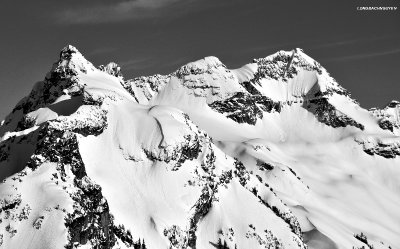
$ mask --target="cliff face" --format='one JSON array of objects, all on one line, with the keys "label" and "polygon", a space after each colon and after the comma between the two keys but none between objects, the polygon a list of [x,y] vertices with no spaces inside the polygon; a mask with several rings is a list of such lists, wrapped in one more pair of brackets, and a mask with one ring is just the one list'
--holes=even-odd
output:
[{"label": "cliff face", "polygon": [[364,110],[327,72],[322,66],[298,49],[289,52],[281,51],[265,58],[257,59],[239,69],[231,70],[215,57],[208,57],[185,65],[168,75],[157,75],[125,80],[118,65],[113,63],[97,68],[85,59],[75,47],[67,46],[43,81],[36,84],[31,93],[20,101],[0,126],[0,248],[287,248],[386,248],[399,246],[400,215],[397,211],[400,201],[400,171],[399,104],[393,101],[384,109]]}]

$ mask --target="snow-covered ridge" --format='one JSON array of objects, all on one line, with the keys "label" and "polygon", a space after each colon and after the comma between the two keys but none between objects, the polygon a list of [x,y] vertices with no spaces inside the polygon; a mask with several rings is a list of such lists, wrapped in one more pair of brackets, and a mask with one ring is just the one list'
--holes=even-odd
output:
[{"label": "snow-covered ridge", "polygon": [[96,68],[73,46],[66,46],[43,81],[36,83],[31,93],[20,101],[0,127],[0,248],[189,248],[193,249],[232,248],[395,248],[399,246],[400,218],[397,208],[400,204],[400,171],[399,104],[393,100],[385,109],[364,110],[328,73],[322,66],[299,49],[278,52],[268,57],[257,59],[239,69],[228,69],[217,57],[208,57],[185,65],[168,75],[141,76],[126,81],[118,64],[112,63]]}]

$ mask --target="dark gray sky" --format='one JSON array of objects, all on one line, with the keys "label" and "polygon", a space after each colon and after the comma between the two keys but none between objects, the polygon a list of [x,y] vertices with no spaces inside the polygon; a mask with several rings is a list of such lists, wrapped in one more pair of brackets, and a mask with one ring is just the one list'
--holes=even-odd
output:
[{"label": "dark gray sky", "polygon": [[303,48],[305,52],[322,64],[341,85],[351,91],[353,96],[365,107],[382,106],[392,99],[400,99],[400,10],[392,11],[356,11],[357,6],[400,6],[400,0],[278,0],[103,0],[95,1],[67,0],[63,1],[45,0],[26,1],[18,0],[2,0],[0,4],[0,120],[4,118],[21,98],[29,92],[35,82],[43,79],[46,73],[57,58],[61,48],[68,44],[74,45],[83,53],[85,57],[96,65],[114,61],[121,64],[125,78],[131,78],[136,76],[171,72],[184,63],[211,55],[215,55],[230,68],[235,68],[247,63],[254,58],[264,57],[281,49],[289,50],[298,47]]}]

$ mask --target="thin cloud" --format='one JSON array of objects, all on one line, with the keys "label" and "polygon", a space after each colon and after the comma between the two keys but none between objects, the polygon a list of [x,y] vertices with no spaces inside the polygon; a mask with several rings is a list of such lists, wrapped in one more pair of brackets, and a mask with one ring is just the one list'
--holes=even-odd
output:
[{"label": "thin cloud", "polygon": [[116,51],[117,49],[113,47],[103,47],[101,48],[97,48],[89,52],[88,55],[91,56],[100,55],[110,53]]},{"label": "thin cloud", "polygon": [[137,58],[125,61],[120,62],[118,63],[120,67],[121,67],[123,71],[137,70],[141,70],[149,68],[155,66],[157,63],[155,59],[150,57],[146,57],[144,58]]},{"label": "thin cloud", "polygon": [[[59,24],[94,24],[99,23],[120,22],[132,19],[140,19],[149,18],[165,14],[166,9],[172,6],[178,5],[183,5],[184,3],[193,2],[193,0],[185,0],[187,1],[179,0],[129,0],[127,1],[119,2],[112,4],[105,5],[105,4],[81,8],[76,8],[68,9],[60,13],[57,13],[56,17]],[[173,12],[176,14],[184,12],[183,9],[179,9]]]},{"label": "thin cloud", "polygon": [[369,43],[377,41],[392,39],[395,36],[391,35],[386,35],[388,36],[373,37],[375,38],[368,37],[360,38],[345,40],[338,41],[322,44],[314,46],[311,48],[316,49],[324,48],[337,47],[344,46],[354,44],[365,43]]},{"label": "thin cloud", "polygon": [[255,52],[275,50],[282,49],[290,47],[290,48],[294,48],[298,47],[301,48],[305,47],[310,50],[313,49],[332,48],[361,43],[369,43],[382,40],[386,40],[390,39],[394,37],[392,34],[387,36],[377,37],[373,38],[367,37],[369,38],[360,38],[343,40],[321,43],[323,42],[319,40],[297,41],[277,44],[267,46],[263,46],[251,47],[242,51],[245,52]]},{"label": "thin cloud", "polygon": [[334,42],[328,43],[318,45],[311,47],[314,49],[327,48],[332,47],[336,47],[343,46],[365,41],[367,39],[353,39],[351,40],[346,40]]},{"label": "thin cloud", "polygon": [[340,61],[355,60],[367,58],[382,56],[395,54],[400,53],[400,48],[396,48],[391,50],[378,52],[368,53],[359,54],[347,56],[343,56],[334,58],[327,59],[326,61]]},{"label": "thin cloud", "polygon": [[267,51],[269,54],[270,50],[275,50],[284,48],[289,46],[294,48],[296,47],[300,47],[298,46],[305,43],[303,42],[290,42],[286,43],[283,43],[271,45],[263,46],[258,46],[246,48],[241,50],[240,52],[245,53],[252,52],[256,52]]}]

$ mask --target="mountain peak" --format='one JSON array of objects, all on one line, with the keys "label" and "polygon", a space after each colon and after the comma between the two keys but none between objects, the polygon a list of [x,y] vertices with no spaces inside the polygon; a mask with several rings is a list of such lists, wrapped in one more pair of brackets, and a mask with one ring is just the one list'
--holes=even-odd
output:
[{"label": "mountain peak", "polygon": [[295,48],[294,50],[288,51],[281,50],[276,53],[266,57],[252,60],[257,64],[259,68],[259,77],[266,77],[271,79],[287,81],[288,79],[292,78],[297,75],[299,70],[315,71],[316,73],[321,74],[322,72],[322,66],[317,62],[306,54],[305,54],[303,50],[299,48]]},{"label": "mountain peak", "polygon": [[79,72],[86,73],[89,71],[94,71],[95,69],[92,63],[87,60],[78,50],[77,48],[71,45],[66,45],[60,52],[60,56],[59,60],[54,63],[52,68],[50,72],[46,76],[47,79],[52,78],[53,73],[66,75],[67,74],[77,75]]},{"label": "mountain peak", "polygon": [[176,71],[176,75],[180,78],[189,75],[196,75],[201,74],[206,72],[210,72],[214,69],[221,67],[227,68],[226,67],[217,57],[213,56],[209,56],[202,59],[192,62],[188,63],[180,68]]},{"label": "mountain peak", "polygon": [[75,47],[71,45],[68,45],[64,47],[60,52],[60,59],[68,60],[71,59],[72,55],[75,54],[81,54],[76,47]]}]

